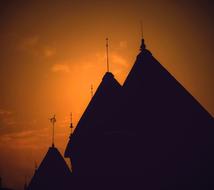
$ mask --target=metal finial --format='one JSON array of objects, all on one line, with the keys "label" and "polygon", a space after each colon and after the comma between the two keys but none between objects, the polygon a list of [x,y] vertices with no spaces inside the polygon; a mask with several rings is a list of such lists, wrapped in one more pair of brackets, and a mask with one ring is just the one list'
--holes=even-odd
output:
[{"label": "metal finial", "polygon": [[143,39],[143,23],[141,19],[140,21],[140,25],[141,35],[141,39]]},{"label": "metal finial", "polygon": [[141,42],[140,51],[143,52],[146,48],[145,41],[144,43],[143,29],[143,23],[141,19],[140,21],[141,35]]},{"label": "metal finial", "polygon": [[52,147],[54,147],[54,134],[55,130],[54,132],[54,126],[56,122],[56,119],[55,114],[51,119],[50,117],[50,121],[52,124],[52,128],[53,126],[52,131]]},{"label": "metal finial", "polygon": [[92,99],[94,94],[93,93],[93,85],[91,85],[91,97]]},{"label": "metal finial", "polygon": [[70,125],[71,131],[73,129],[72,116],[72,111],[70,114]]},{"label": "metal finial", "polygon": [[106,52],[107,66],[107,72],[109,72],[109,57],[108,52],[109,54],[108,49],[109,45],[108,42],[108,38],[106,38]]}]

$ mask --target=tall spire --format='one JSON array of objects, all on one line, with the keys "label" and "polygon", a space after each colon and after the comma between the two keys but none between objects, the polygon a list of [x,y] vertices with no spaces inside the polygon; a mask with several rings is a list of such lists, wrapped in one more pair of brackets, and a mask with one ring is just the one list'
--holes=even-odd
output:
[{"label": "tall spire", "polygon": [[52,128],[53,126],[52,131],[52,147],[54,147],[54,134],[55,130],[54,132],[54,127],[56,120],[55,114],[51,119],[50,117],[50,121],[52,124]]},{"label": "tall spire", "polygon": [[143,29],[143,24],[142,20],[140,20],[140,24],[141,36],[141,42],[140,51],[142,51],[146,49],[145,42],[144,43]]},{"label": "tall spire", "polygon": [[108,49],[109,45],[108,42],[108,38],[106,38],[106,57],[107,61],[106,59],[107,63],[107,72],[109,72],[109,57],[108,52],[109,54]]},{"label": "tall spire", "polygon": [[140,20],[140,24],[141,34],[141,39],[143,39],[143,24],[142,20]]}]

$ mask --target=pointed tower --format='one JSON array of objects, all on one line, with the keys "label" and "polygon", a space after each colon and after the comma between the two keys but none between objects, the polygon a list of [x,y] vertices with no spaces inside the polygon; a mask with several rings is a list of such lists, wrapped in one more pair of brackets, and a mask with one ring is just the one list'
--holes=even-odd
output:
[{"label": "pointed tower", "polygon": [[[201,105],[172,75],[169,71],[154,58],[150,51],[146,48],[143,38],[140,48],[140,52],[137,56],[136,60],[123,85],[124,99],[124,103],[121,107],[121,112],[120,119],[121,123],[126,129],[131,127],[132,131],[136,133],[137,144],[130,145],[136,148],[135,158],[137,158],[134,163],[138,163],[136,168],[139,168],[139,171],[135,173],[142,175],[145,180],[145,185],[152,180],[155,187],[150,186],[151,189],[161,189],[168,185],[169,180],[174,185],[179,181],[180,184],[192,184],[190,189],[194,189],[198,184],[198,188],[202,184],[212,183],[210,179],[212,178],[213,163],[210,161],[214,158],[212,148],[214,144],[213,135],[214,137],[214,123],[212,117]],[[126,119],[125,123],[123,120],[124,116]],[[125,112],[122,110],[131,110]]]},{"label": "pointed tower", "polygon": [[[89,172],[88,167],[94,165],[88,163],[92,160],[87,158],[85,154],[89,154],[94,156],[97,154],[93,152],[93,147],[91,143],[96,143],[92,141],[100,134],[108,130],[112,127],[104,124],[111,116],[114,111],[114,107],[116,104],[120,93],[121,85],[117,82],[112,73],[107,72],[104,76],[98,88],[92,98],[81,118],[78,123],[76,128],[75,128],[74,132],[70,138],[69,142],[65,151],[65,157],[72,158],[72,166],[74,171],[79,172]],[[81,152],[81,156],[80,154],[79,150]],[[91,170],[94,171],[96,170]]]},{"label": "pointed tower", "polygon": [[60,189],[65,190],[70,189],[71,177],[71,172],[63,158],[60,153],[56,147],[50,147],[40,165],[36,171],[29,184],[27,189],[30,190],[48,190],[46,189],[58,190]]},{"label": "pointed tower", "polygon": [[55,146],[54,141],[54,125],[56,121],[56,119],[55,114],[50,120],[51,123],[53,128],[52,129],[52,145],[48,150],[44,158],[38,168],[36,161],[35,164],[35,172],[27,188],[27,190],[45,190],[49,189],[54,190],[60,190],[58,189],[66,190],[70,189],[71,177],[71,172],[62,156],[58,150]]},{"label": "pointed tower", "polygon": [[[93,96],[87,107],[79,121],[76,128],[69,141],[65,151],[65,157],[69,157],[72,161],[72,166],[74,173],[79,173],[82,175],[95,172],[96,174],[96,166],[93,164],[96,160],[93,158],[97,156],[97,146],[96,146],[98,138],[100,138],[105,132],[109,130],[112,126],[107,125],[106,121],[107,122],[115,112],[115,106],[117,103],[120,94],[121,86],[115,78],[113,74],[109,72],[108,47],[108,41],[106,38],[107,63],[107,71],[103,77],[101,82],[99,86]],[[92,155],[89,158],[88,155]]]},{"label": "pointed tower", "polygon": [[109,72],[105,74],[98,88],[81,118],[74,133],[70,139],[65,152],[65,156],[72,158],[74,171],[73,174],[77,176],[93,176],[100,181],[104,184],[112,184],[111,189],[115,188],[113,179],[117,179],[117,183],[120,189],[127,189],[129,183],[136,186],[139,189],[210,189],[209,186],[214,187],[213,179],[214,163],[214,156],[213,152],[214,140],[214,123],[213,118],[187,90],[158,62],[147,48],[143,39],[142,39],[139,53],[134,64],[125,81],[122,88],[114,78],[113,74]]}]

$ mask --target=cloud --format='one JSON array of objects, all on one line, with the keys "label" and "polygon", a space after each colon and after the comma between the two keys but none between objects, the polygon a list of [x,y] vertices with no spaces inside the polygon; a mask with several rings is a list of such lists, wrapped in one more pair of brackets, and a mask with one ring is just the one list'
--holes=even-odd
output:
[{"label": "cloud", "polygon": [[11,111],[6,110],[2,109],[0,109],[0,122],[1,126],[7,126],[14,125],[16,123],[13,116],[13,112]]},{"label": "cloud", "polygon": [[[123,66],[127,66],[127,62],[123,57],[123,56],[119,54],[119,53],[115,51],[116,52],[111,52],[109,56],[109,62],[114,64],[117,65]],[[98,62],[102,62],[105,63],[106,61],[106,57],[105,53],[96,53],[95,55],[97,59]]]},{"label": "cloud", "polygon": [[63,63],[61,64],[55,64],[51,67],[51,71],[54,72],[62,72],[69,73],[70,72],[70,68],[69,68],[68,64]]},{"label": "cloud", "polygon": [[113,63],[124,67],[125,66],[126,68],[127,64],[127,61],[119,54],[115,52],[112,52],[111,56],[110,57],[110,61]]},{"label": "cloud", "polygon": [[41,147],[43,143],[48,144],[47,141],[49,141],[50,136],[48,131],[47,128],[44,128],[39,130],[37,129],[29,129],[22,131],[18,131],[13,133],[3,134],[0,137],[0,149],[3,148],[1,145],[7,145],[7,148],[14,148],[14,144],[16,144],[15,148],[18,149],[27,149],[25,148],[36,149],[38,145],[38,148],[40,143],[40,147]]},{"label": "cloud", "polygon": [[12,114],[12,112],[7,110],[0,109],[0,115],[7,115],[7,116]]},{"label": "cloud", "polygon": [[36,47],[39,43],[39,37],[37,36],[33,36],[29,37],[26,37],[21,39],[18,45],[18,49],[22,51],[32,51],[34,52]]},{"label": "cloud", "polygon": [[107,54],[98,52],[95,54],[95,58],[96,57],[98,62],[102,62],[106,60],[106,55]]},{"label": "cloud", "polygon": [[119,42],[119,46],[122,50],[123,49],[127,48],[127,41],[121,41]]},{"label": "cloud", "polygon": [[56,53],[56,49],[54,48],[48,47],[44,47],[43,51],[43,55],[48,58],[51,57],[53,57]]},{"label": "cloud", "polygon": [[42,57],[49,58],[55,55],[56,53],[56,48],[52,47],[50,44],[46,44],[42,42],[43,41],[39,38],[40,37],[36,35],[34,36],[21,38],[18,44],[17,49],[20,51],[30,53],[30,54]]}]

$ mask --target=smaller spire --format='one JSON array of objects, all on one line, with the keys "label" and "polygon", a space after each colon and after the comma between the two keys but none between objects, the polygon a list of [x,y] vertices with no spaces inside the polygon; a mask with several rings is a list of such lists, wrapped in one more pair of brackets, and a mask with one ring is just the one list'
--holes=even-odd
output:
[{"label": "smaller spire", "polygon": [[54,147],[54,131],[55,133],[54,128],[56,122],[56,118],[54,114],[52,118],[50,118],[50,122],[52,123],[52,128],[53,126],[52,131],[52,147]]},{"label": "smaller spire", "polygon": [[143,24],[142,20],[140,20],[140,24],[141,34],[141,39],[143,39]]},{"label": "smaller spire", "polygon": [[141,52],[146,49],[145,43],[144,39],[141,39],[141,43],[140,50]]},{"label": "smaller spire", "polygon": [[92,99],[94,94],[93,91],[93,85],[91,83],[91,97]]},{"label": "smaller spire", "polygon": [[143,23],[141,19],[140,23],[141,35],[141,42],[140,51],[142,51],[146,49],[144,38],[143,33]]},{"label": "smaller spire", "polygon": [[73,127],[72,116],[72,111],[70,114],[70,127],[72,131],[74,127],[74,125]]},{"label": "smaller spire", "polygon": [[106,38],[106,57],[107,61],[106,59],[107,63],[107,72],[109,72],[109,55],[107,54],[109,54],[108,50],[109,46],[108,42],[108,38]]}]

